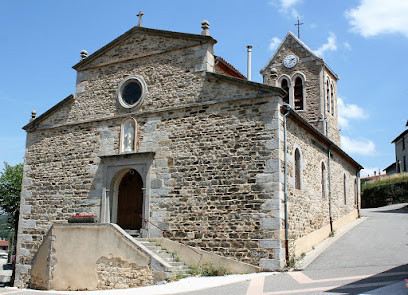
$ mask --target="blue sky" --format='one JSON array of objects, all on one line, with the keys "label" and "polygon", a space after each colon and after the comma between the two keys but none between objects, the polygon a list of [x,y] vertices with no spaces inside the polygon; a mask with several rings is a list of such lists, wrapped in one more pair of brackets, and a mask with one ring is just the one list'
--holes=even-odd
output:
[{"label": "blue sky", "polygon": [[28,123],[32,110],[36,110],[39,115],[75,91],[76,73],[71,67],[80,60],[80,50],[85,49],[91,54],[137,24],[138,10],[143,10],[143,27],[199,34],[201,30],[201,21],[205,19],[210,22],[210,33],[218,42],[215,46],[215,54],[221,56],[246,75],[246,45],[252,44],[252,80],[261,82],[259,71],[268,62],[280,40],[284,38],[288,31],[296,32],[297,15],[303,23],[300,38],[313,50],[322,56],[333,71],[339,75],[338,89],[342,139],[342,147],[366,169],[361,175],[373,174],[373,170],[383,169],[395,160],[394,149],[391,141],[405,130],[405,124],[408,119],[408,84],[405,76],[408,65],[406,56],[408,49],[408,0],[360,0],[338,1],[309,0],[221,1],[165,1],[61,0],[57,1],[47,0],[0,0],[0,110],[0,161],[12,164],[23,162],[25,147],[25,132],[20,128]]}]

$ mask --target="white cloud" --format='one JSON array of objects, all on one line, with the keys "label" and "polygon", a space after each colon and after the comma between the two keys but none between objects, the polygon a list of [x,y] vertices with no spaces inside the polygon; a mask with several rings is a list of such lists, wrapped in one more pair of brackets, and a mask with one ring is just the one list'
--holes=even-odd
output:
[{"label": "white cloud", "polygon": [[279,0],[279,3],[280,1],[282,7],[287,8],[289,8],[301,2],[303,0]]},{"label": "white cloud", "polygon": [[330,36],[328,38],[326,43],[324,44],[318,49],[314,51],[317,56],[323,57],[325,52],[330,51],[336,51],[337,49],[337,44],[336,37],[334,33],[330,32]]},{"label": "white cloud", "polygon": [[350,137],[345,136],[341,136],[341,145],[344,150],[348,153],[351,154],[355,154],[365,156],[374,156],[376,152],[375,148],[375,144],[371,140],[365,139],[358,140],[349,138]]},{"label": "white cloud", "polygon": [[344,100],[340,97],[338,97],[338,116],[339,126],[341,129],[348,128],[349,126],[349,119],[365,119],[369,117],[367,113],[362,108],[355,104],[348,104],[344,103]]},{"label": "white cloud", "polygon": [[268,3],[270,4],[279,7],[279,12],[288,15],[290,15],[295,18],[300,16],[298,12],[294,7],[296,5],[304,1],[302,0],[273,0]]},{"label": "white cloud", "polygon": [[352,50],[352,48],[349,42],[348,43],[347,41],[343,43],[345,48],[350,51]]},{"label": "white cloud", "polygon": [[377,168],[365,168],[360,171],[360,177],[362,178],[370,176],[374,176],[374,172],[378,175],[384,174],[386,173],[381,170],[383,169]]},{"label": "white cloud", "polygon": [[381,34],[400,33],[408,37],[408,0],[360,0],[360,5],[345,12],[345,15],[354,31],[367,38]]},{"label": "white cloud", "polygon": [[269,45],[269,50],[271,51],[275,51],[275,50],[279,45],[282,41],[280,38],[276,37],[272,38],[272,39]]}]

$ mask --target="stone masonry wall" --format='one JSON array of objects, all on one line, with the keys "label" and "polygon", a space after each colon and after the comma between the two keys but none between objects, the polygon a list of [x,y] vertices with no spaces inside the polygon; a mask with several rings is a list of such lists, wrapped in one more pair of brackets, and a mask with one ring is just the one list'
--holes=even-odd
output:
[{"label": "stone masonry wall", "polygon": [[[289,38],[284,44],[279,52],[270,68],[275,68],[278,72],[276,77],[272,77],[269,75],[264,76],[264,83],[270,85],[281,87],[277,85],[277,81],[282,75],[286,75],[292,78],[297,73],[302,73],[306,80],[304,87],[305,91],[304,96],[304,103],[305,107],[304,110],[297,111],[304,119],[314,125],[317,129],[321,129],[321,123],[319,126],[319,122],[322,118],[320,79],[320,73],[322,69],[321,63],[319,62],[307,51],[302,47],[293,39]],[[287,69],[282,63],[284,58],[290,54],[295,54],[299,59],[298,63],[293,68]],[[291,81],[293,90],[294,81]]]},{"label": "stone masonry wall", "polygon": [[103,257],[98,260],[96,264],[96,268],[98,283],[97,288],[98,290],[109,289],[122,289],[140,287],[151,285],[153,284],[153,276],[148,266],[140,266],[136,264],[127,262],[117,258],[110,258]]},{"label": "stone masonry wall", "polygon": [[[242,206],[244,212],[241,217],[231,217],[237,226],[225,230],[238,231],[239,251],[226,250],[237,237],[229,234],[218,238],[214,244],[210,244],[208,235],[205,248],[256,263],[263,259],[276,262],[274,251],[280,247],[279,243],[273,242],[276,236],[274,232],[279,226],[274,220],[276,214],[271,211],[267,214],[256,212],[260,208],[266,210],[277,207],[273,203],[273,169],[277,170],[273,157],[275,127],[273,123],[274,105],[264,101],[238,104],[235,110],[228,100],[257,97],[260,90],[254,83],[242,82],[192,71],[204,60],[202,45],[143,58],[94,68],[79,73],[75,100],[28,129],[18,246],[16,283],[22,286],[29,281],[30,263],[45,234],[53,223],[66,222],[69,217],[77,213],[93,213],[99,218],[103,183],[103,168],[100,164],[100,157],[119,154],[120,125],[125,117],[133,116],[139,125],[139,152],[156,152],[151,169],[151,218],[178,235],[179,240],[190,238],[192,243],[199,245],[195,229],[178,223],[183,213],[187,219],[195,214],[198,207],[181,209],[186,195],[181,187],[195,193],[189,198],[208,203],[210,192],[203,191],[200,195],[187,185],[197,185],[185,179],[198,178],[193,170],[189,171],[184,166],[194,166],[200,149],[202,155],[208,150],[200,140],[199,133],[187,136],[202,121],[202,130],[209,128],[203,139],[214,148],[212,141],[229,147],[224,151],[220,150],[218,155],[223,159],[234,155],[237,162],[251,169],[248,175],[236,175],[239,186],[228,192],[228,184],[221,182],[220,176],[225,177],[228,165],[239,165],[221,161],[213,168],[221,171],[211,185],[220,187],[213,193],[211,198],[221,198],[221,192],[232,196],[231,207],[225,207],[227,200],[222,200],[222,207],[211,208],[215,217],[231,213],[235,206]],[[142,76],[148,85],[148,93],[141,107],[132,113],[121,110],[115,102],[117,87],[124,78],[134,74]],[[238,153],[245,152],[244,147],[253,149],[251,158],[239,158]],[[261,248],[270,248],[270,252],[260,249],[260,241],[251,242],[256,237],[265,239]],[[182,154],[192,152],[192,161],[189,165]],[[255,237],[247,232],[253,225],[258,231]],[[173,205],[163,204],[171,194],[174,198]],[[212,107],[217,101],[225,101],[219,109]],[[230,125],[224,131],[218,120]],[[212,218],[208,224],[215,224],[218,217]],[[249,136],[244,133],[253,131],[254,135]],[[173,220],[169,212],[176,212]],[[233,142],[241,142],[242,148]],[[210,108],[212,113],[206,113]],[[250,147],[253,142],[256,147]]]},{"label": "stone masonry wall", "polygon": [[[289,118],[287,121],[288,139],[288,197],[289,205],[288,207],[290,240],[295,240],[308,234],[329,224],[329,185],[328,174],[329,168],[328,164],[327,145],[314,137]],[[333,220],[337,220],[356,209],[355,196],[356,167],[334,151],[331,160],[332,214]],[[294,169],[294,156],[296,148],[299,149],[301,156],[301,189],[295,189]],[[326,193],[323,197],[322,184],[322,162],[326,168]],[[346,190],[344,190],[344,176],[346,176]],[[315,140],[317,145],[311,141]],[[323,147],[327,151],[322,151]]]},{"label": "stone masonry wall", "polygon": [[[174,234],[173,238],[188,244],[254,264],[259,265],[261,260],[270,265],[274,262],[275,268],[279,268],[279,230],[277,192],[277,161],[274,157],[277,147],[276,103],[267,98],[218,104],[168,113],[135,116],[138,123],[141,144],[139,151],[154,151],[156,156],[151,168],[151,221]],[[30,132],[27,141],[25,184],[23,193],[18,256],[19,280],[27,282],[31,260],[49,227],[54,223],[65,223],[69,217],[80,212],[91,213],[99,217],[102,182],[99,156],[118,153],[121,118],[107,121],[87,123]]]},{"label": "stone masonry wall", "polygon": [[[325,88],[323,79],[322,62],[318,60],[306,50],[296,41],[292,38],[289,38],[280,49],[272,63],[264,74],[264,83],[270,85],[280,87],[279,80],[282,76],[286,76],[290,78],[291,82],[290,98],[292,108],[294,108],[293,101],[293,93],[294,81],[293,77],[300,73],[304,75],[306,82],[304,86],[304,110],[297,110],[298,114],[322,133],[324,134],[324,127],[323,123],[324,115],[324,105]],[[325,77],[330,77],[331,81],[334,81],[335,87],[335,101],[334,116],[327,112],[328,130],[328,137],[340,147],[340,134],[338,128],[337,95],[337,87],[336,82],[337,78],[334,77],[331,72],[325,69],[324,73]],[[288,69],[283,64],[283,59],[290,54],[294,54],[299,58],[298,63],[292,68]],[[269,70],[273,68],[277,70],[277,74],[271,74]]]},{"label": "stone masonry wall", "polygon": [[[243,102],[221,104],[189,110],[175,118],[157,120],[154,128],[171,130],[165,146],[171,156],[163,161],[165,167],[152,167],[152,183],[156,186],[152,191],[151,208],[153,212],[152,220],[157,224],[164,225],[171,232],[170,237],[184,243],[259,266],[261,260],[274,261],[276,269],[279,264],[279,242],[279,213],[276,199],[278,188],[277,162],[274,158],[277,152],[276,105],[267,99],[257,99]],[[169,175],[163,175],[163,171],[168,171]]]}]

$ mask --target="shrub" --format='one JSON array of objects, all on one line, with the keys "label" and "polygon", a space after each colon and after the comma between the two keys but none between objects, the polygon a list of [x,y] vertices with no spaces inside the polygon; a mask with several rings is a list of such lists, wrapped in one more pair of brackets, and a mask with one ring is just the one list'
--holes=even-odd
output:
[{"label": "shrub", "polygon": [[367,208],[384,206],[392,204],[408,202],[408,174],[397,174],[390,177],[383,177],[376,181],[366,183],[362,190],[361,200],[361,204],[362,208]]}]

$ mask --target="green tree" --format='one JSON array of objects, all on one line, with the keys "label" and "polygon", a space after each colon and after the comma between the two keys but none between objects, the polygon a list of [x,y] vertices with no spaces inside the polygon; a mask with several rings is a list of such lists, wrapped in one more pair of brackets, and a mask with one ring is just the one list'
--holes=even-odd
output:
[{"label": "green tree", "polygon": [[19,211],[20,203],[20,197],[22,181],[23,171],[23,164],[18,164],[14,166],[9,165],[8,163],[4,163],[4,168],[2,172],[0,172],[0,206],[4,212],[8,214],[10,217],[9,221],[12,228],[16,228],[18,224]]}]

